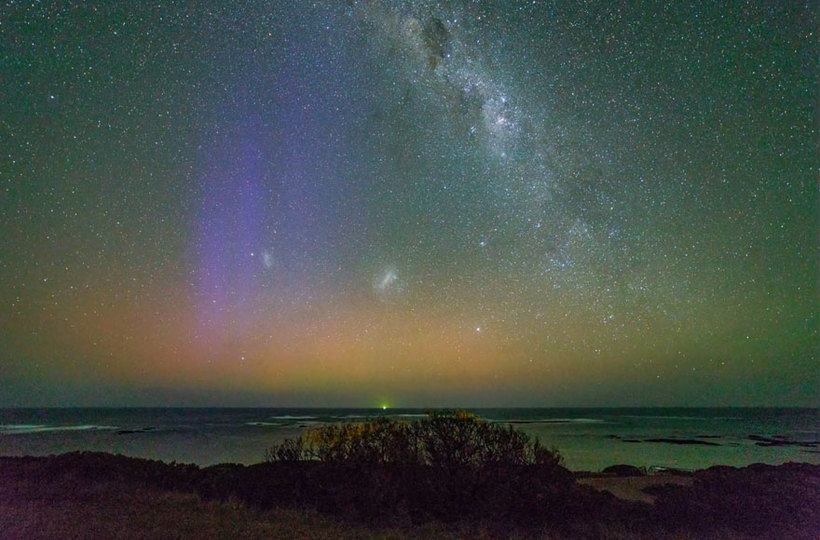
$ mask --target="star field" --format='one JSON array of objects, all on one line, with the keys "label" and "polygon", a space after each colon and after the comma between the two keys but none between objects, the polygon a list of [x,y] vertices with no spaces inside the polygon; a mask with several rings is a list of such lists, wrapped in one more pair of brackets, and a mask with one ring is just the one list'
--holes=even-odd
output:
[{"label": "star field", "polygon": [[393,406],[816,405],[818,333],[818,51],[816,6],[795,2],[784,6],[651,2],[637,7],[610,3],[373,1],[341,2],[174,2],[169,4],[8,2],[0,17],[0,355],[1,405],[150,405]]}]

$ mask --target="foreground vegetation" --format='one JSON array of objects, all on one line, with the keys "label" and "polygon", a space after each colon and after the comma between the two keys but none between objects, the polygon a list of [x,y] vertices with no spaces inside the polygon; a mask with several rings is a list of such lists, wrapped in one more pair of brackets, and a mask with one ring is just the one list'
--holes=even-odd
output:
[{"label": "foreground vegetation", "polygon": [[281,538],[290,537],[331,538],[481,537],[614,538],[747,538],[813,538],[820,527],[820,467],[805,464],[757,465],[745,468],[715,467],[694,473],[692,485],[654,487],[655,504],[624,501],[575,482],[573,474],[560,466],[560,455],[510,428],[489,424],[464,413],[436,413],[414,424],[381,420],[346,426],[330,426],[306,432],[302,437],[271,447],[267,462],[249,466],[227,464],[204,468],[97,453],[74,453],[44,458],[0,458],[0,538],[172,538],[205,537]]},{"label": "foreground vegetation", "polygon": [[69,474],[63,479],[44,483],[27,480],[0,484],[0,538],[5,540],[68,539],[118,539],[122,540],[169,539],[210,539],[215,540],[308,538],[314,540],[332,540],[365,538],[394,539],[460,538],[470,533],[441,527],[433,523],[410,528],[371,527],[339,520],[310,509],[276,508],[264,511],[242,504],[235,500],[205,500],[194,492],[162,489],[136,484],[123,484],[101,480],[77,482],[69,481]]}]

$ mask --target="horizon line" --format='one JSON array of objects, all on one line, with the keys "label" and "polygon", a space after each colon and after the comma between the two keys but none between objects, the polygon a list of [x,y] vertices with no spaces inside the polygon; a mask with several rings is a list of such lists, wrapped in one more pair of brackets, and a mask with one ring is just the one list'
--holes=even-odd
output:
[{"label": "horizon line", "polygon": [[515,405],[496,406],[492,405],[466,406],[319,406],[297,406],[289,405],[285,406],[269,405],[48,405],[44,406],[36,405],[0,406],[0,410],[17,409],[283,409],[306,410],[340,410],[338,409],[383,411],[398,410],[458,410],[481,409],[611,409],[760,409],[820,409],[820,405],[642,405],[570,406],[566,405],[558,406],[537,406]]}]

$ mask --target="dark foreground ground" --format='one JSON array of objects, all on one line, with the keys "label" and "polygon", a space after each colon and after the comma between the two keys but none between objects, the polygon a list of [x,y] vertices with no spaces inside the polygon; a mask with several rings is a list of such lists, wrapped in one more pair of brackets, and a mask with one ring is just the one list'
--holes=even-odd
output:
[{"label": "dark foreground ground", "polygon": [[[96,453],[76,453],[40,458],[0,458],[0,538],[448,538],[536,537],[541,538],[820,538],[820,467],[806,464],[756,465],[744,468],[715,467],[683,476],[630,478],[622,476],[584,478],[578,483],[573,474],[559,467],[499,467],[492,470],[448,470],[419,467],[364,467],[353,464],[269,463],[250,466],[225,465],[203,468]],[[611,495],[624,486],[646,488],[645,495],[628,500]]]}]

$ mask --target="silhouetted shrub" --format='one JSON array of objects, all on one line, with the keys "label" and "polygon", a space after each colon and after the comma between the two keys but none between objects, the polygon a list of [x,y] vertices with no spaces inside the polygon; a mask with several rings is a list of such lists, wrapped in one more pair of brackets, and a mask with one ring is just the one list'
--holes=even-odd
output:
[{"label": "silhouetted shrub", "polygon": [[507,522],[542,522],[548,514],[558,516],[566,494],[575,484],[573,475],[561,466],[561,454],[511,427],[487,422],[463,411],[429,412],[424,419],[413,422],[397,421],[384,417],[356,424],[334,424],[306,430],[300,438],[287,440],[268,449],[265,455],[269,464],[281,466],[290,463],[312,464],[304,493],[311,493],[306,501],[320,510],[351,518],[370,520],[395,519],[448,521],[503,518]]},{"label": "silhouetted shrub", "polygon": [[287,439],[281,443],[270,448],[265,451],[265,460],[268,462],[290,462],[299,461],[303,458],[304,452],[302,437],[294,439]]},{"label": "silhouetted shrub", "polygon": [[307,430],[300,438],[287,440],[268,449],[264,455],[269,462],[317,460],[324,462],[350,462],[372,464],[424,465],[451,470],[462,467],[483,468],[494,465],[560,465],[561,457],[556,449],[543,447],[538,439],[533,439],[512,427],[487,422],[470,413],[462,411],[432,411],[424,419],[414,422],[395,421],[384,417],[358,424],[334,424]]}]

